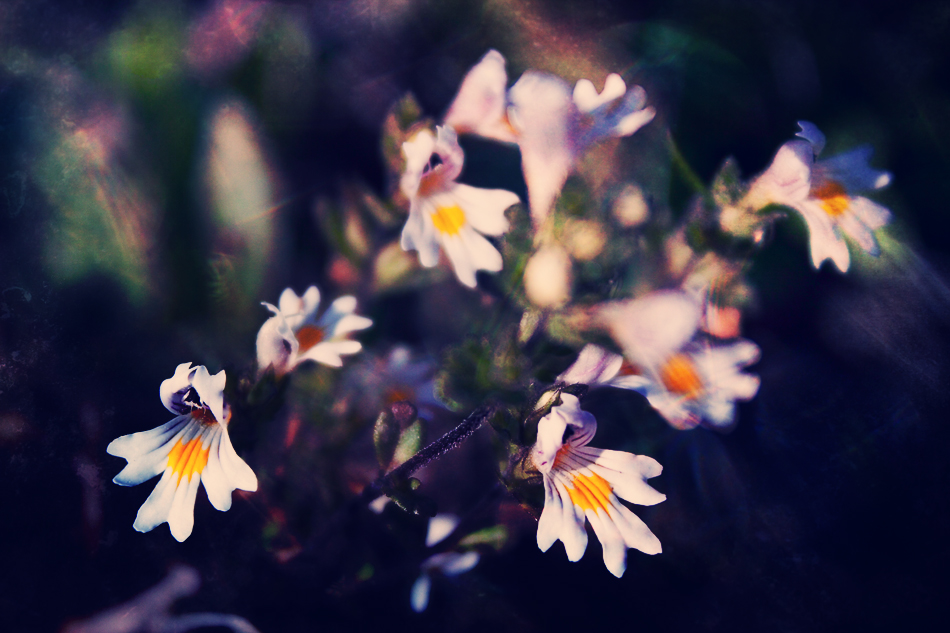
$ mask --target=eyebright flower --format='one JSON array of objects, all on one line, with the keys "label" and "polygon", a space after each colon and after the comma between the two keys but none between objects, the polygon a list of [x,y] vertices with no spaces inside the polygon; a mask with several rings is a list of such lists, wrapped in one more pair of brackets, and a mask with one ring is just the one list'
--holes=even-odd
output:
[{"label": "eyebright flower", "polygon": [[460,133],[471,133],[505,142],[518,142],[507,116],[507,74],[505,68],[506,62],[503,56],[496,50],[489,50],[483,57],[465,76],[457,94],[445,116],[443,123]]},{"label": "eyebright flower", "polygon": [[278,377],[285,374],[304,361],[311,360],[333,367],[343,366],[341,356],[358,353],[362,347],[359,342],[345,339],[346,334],[368,328],[373,324],[368,318],[353,314],[356,307],[356,299],[350,295],[336,299],[318,320],[317,313],[320,301],[320,291],[314,286],[310,286],[300,298],[290,287],[284,290],[279,299],[279,308],[267,302],[261,303],[275,314],[263,324],[257,336],[257,350],[258,366],[261,371],[272,365]]},{"label": "eyebright flower", "polygon": [[648,554],[661,553],[661,543],[641,520],[620,502],[618,498],[642,505],[656,505],[667,498],[646,484],[646,480],[660,474],[663,468],[652,458],[624,452],[591,448],[587,445],[596,433],[596,420],[591,414],[582,410],[575,395],[560,393],[561,402],[539,421],[537,441],[531,452],[532,463],[542,473],[545,492],[545,505],[538,524],[537,541],[540,551],[547,551],[556,540],[562,541],[570,561],[575,562],[582,557],[586,549],[588,538],[585,528],[585,517],[591,524],[602,546],[605,565],[614,576],[621,577],[626,567],[626,550],[632,547]]},{"label": "eyebright flower", "polygon": [[[478,562],[480,558],[478,552],[472,551],[463,552],[450,551],[432,555],[422,563],[419,576],[413,585],[410,596],[411,608],[419,614],[427,608],[431,586],[431,573],[437,571],[446,576],[456,576],[472,569]],[[438,514],[429,520],[426,541],[426,546],[430,548],[441,542],[453,532],[459,523],[458,517],[450,514]]]},{"label": "eyebright flower", "polygon": [[795,135],[803,139],[787,142],[780,148],[768,169],[754,180],[746,197],[748,205],[758,208],[774,203],[786,205],[800,213],[808,226],[812,262],[816,269],[829,258],[841,272],[847,272],[850,262],[849,251],[841,233],[847,234],[867,253],[874,256],[879,255],[879,247],[873,232],[891,221],[889,209],[855,193],[883,188],[890,183],[891,174],[871,168],[868,163],[873,150],[867,145],[826,160],[815,162],[825,143],[825,137],[813,124],[800,120],[800,131]]},{"label": "eyebright flower", "polygon": [[622,79],[616,74],[608,75],[603,91],[598,95],[590,80],[580,80],[572,93],[567,83],[559,77],[538,71],[527,71],[509,90],[508,118],[517,134],[532,217],[537,226],[543,222],[578,158],[591,146],[606,137],[630,135],[654,118],[655,110],[645,107],[646,93],[637,85],[628,91]]},{"label": "eyebright flower", "polygon": [[199,481],[203,484],[212,505],[220,511],[227,511],[231,505],[231,492],[235,489],[254,491],[258,488],[255,474],[233,449],[227,429],[231,414],[223,399],[226,376],[224,370],[212,377],[204,366],[192,367],[190,362],[177,366],[174,376],[163,382],[160,388],[161,401],[176,417],[165,424],[151,430],[123,436],[112,441],[106,449],[109,454],[127,459],[128,464],[112,481],[123,486],[135,486],[161,473],[163,477],[139,510],[133,526],[137,531],[148,532],[166,521],[175,540],[183,541],[191,534],[194,522],[194,507]]},{"label": "eyebright flower", "polygon": [[[418,250],[421,264],[429,268],[437,264],[440,244],[445,251],[460,282],[472,289],[476,286],[475,270],[499,271],[503,268],[500,252],[483,235],[497,236],[507,232],[509,225],[504,213],[507,208],[519,201],[517,194],[499,189],[482,189],[455,182],[462,169],[464,155],[454,131],[450,127],[440,126],[435,137],[427,130],[422,130],[402,146],[407,163],[400,185],[402,191],[410,201],[410,214],[401,236],[403,250]],[[431,164],[434,157],[439,159],[439,164]]]},{"label": "eyebright flower", "polygon": [[629,363],[618,369],[618,375],[629,375],[623,386],[643,393],[655,409],[674,427],[680,429],[693,428],[703,421],[718,429],[728,429],[735,423],[735,402],[753,399],[759,388],[759,377],[741,372],[745,367],[757,361],[760,354],[758,346],[747,340],[718,345],[693,339],[699,325],[702,312],[699,302],[686,293],[679,291],[660,291],[626,303],[605,308],[603,313],[614,338],[622,348]]}]

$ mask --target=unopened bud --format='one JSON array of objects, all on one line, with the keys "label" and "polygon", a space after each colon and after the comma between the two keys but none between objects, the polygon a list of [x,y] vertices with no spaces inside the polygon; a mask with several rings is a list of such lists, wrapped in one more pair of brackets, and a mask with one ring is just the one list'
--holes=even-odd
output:
[{"label": "unopened bud", "polygon": [[553,308],[563,306],[570,298],[571,276],[571,261],[566,252],[560,246],[544,246],[535,254],[531,258],[525,267],[524,282],[526,295],[533,304],[543,308]]}]

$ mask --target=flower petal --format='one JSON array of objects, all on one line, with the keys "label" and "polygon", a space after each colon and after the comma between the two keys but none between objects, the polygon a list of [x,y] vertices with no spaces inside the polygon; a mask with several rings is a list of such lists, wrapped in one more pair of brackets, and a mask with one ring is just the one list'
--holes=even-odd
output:
[{"label": "flower petal", "polygon": [[558,381],[570,384],[578,383],[592,385],[606,383],[616,376],[622,365],[623,360],[622,356],[612,353],[601,347],[589,343],[581,350],[576,361],[564,372],[558,377]]},{"label": "flower petal", "polygon": [[182,394],[178,392],[186,392],[191,385],[191,367],[192,363],[182,363],[176,369],[174,375],[170,378],[162,382],[160,388],[160,398],[163,404],[168,410],[177,415],[181,415],[190,411],[190,407],[183,405],[181,401]]},{"label": "flower petal", "polygon": [[178,485],[168,513],[167,520],[172,536],[181,543],[188,538],[192,532],[194,524],[194,506],[200,479],[198,475],[184,476]]},{"label": "flower petal", "polygon": [[140,508],[133,524],[134,529],[140,532],[147,532],[167,521],[177,487],[178,477],[167,467],[161,479],[145,502]]},{"label": "flower petal", "polygon": [[520,201],[519,197],[512,192],[502,189],[485,189],[457,183],[450,192],[464,210],[469,224],[477,231],[483,234],[495,236],[501,235],[509,229],[509,223],[505,216],[505,211],[510,207]]},{"label": "flower petal", "polygon": [[845,242],[835,230],[833,223],[828,214],[815,203],[811,201],[798,202],[794,207],[801,215],[805,221],[809,231],[810,249],[813,265],[817,270],[825,260],[830,259],[841,272],[847,272],[850,262],[850,256]]},{"label": "flower petal", "polygon": [[201,475],[201,482],[213,507],[220,511],[228,511],[232,504],[232,492],[234,488],[223,469],[220,456],[222,432],[218,431],[211,438],[208,461]]},{"label": "flower petal", "polygon": [[819,155],[825,146],[825,135],[813,124],[806,121],[797,121],[801,131],[796,133],[796,136],[804,139],[811,144],[815,156]]},{"label": "flower petal", "polygon": [[139,457],[144,456],[169,443],[173,436],[181,431],[185,424],[192,420],[191,415],[180,415],[162,425],[153,429],[122,436],[112,441],[106,448],[106,452],[111,455],[124,458],[130,461]]},{"label": "flower petal", "polygon": [[423,571],[414,583],[411,590],[410,603],[413,610],[417,613],[421,613],[427,608],[431,586],[431,577]]},{"label": "flower petal", "polygon": [[237,454],[232,445],[226,428],[222,428],[218,455],[222,469],[228,480],[233,488],[252,492],[257,490],[258,482],[253,470]]},{"label": "flower petal", "polygon": [[502,141],[515,142],[516,138],[506,120],[506,96],[507,76],[504,57],[497,50],[489,50],[476,65],[471,68],[464,78],[457,94],[444,117],[445,124],[451,126],[460,133],[472,133]]},{"label": "flower petal", "polygon": [[226,382],[226,374],[224,369],[212,376],[203,365],[196,368],[192,383],[202,402],[209,407],[215,418],[220,424],[226,424],[227,420],[224,415],[224,408],[223,393]]},{"label": "flower petal", "polygon": [[430,547],[442,541],[453,532],[459,523],[459,519],[456,515],[444,513],[441,513],[436,515],[429,520],[425,542],[426,546]]}]

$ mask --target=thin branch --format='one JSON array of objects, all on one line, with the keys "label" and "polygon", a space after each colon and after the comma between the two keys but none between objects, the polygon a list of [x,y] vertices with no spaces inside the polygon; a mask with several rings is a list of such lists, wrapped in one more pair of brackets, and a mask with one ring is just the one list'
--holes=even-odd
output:
[{"label": "thin branch", "polygon": [[364,502],[370,502],[383,494],[386,489],[392,487],[395,483],[405,481],[417,470],[448,452],[456,448],[476,431],[483,423],[494,415],[497,408],[493,405],[481,406],[473,412],[456,427],[438,439],[429,444],[404,463],[381,477],[365,488],[360,498]]}]

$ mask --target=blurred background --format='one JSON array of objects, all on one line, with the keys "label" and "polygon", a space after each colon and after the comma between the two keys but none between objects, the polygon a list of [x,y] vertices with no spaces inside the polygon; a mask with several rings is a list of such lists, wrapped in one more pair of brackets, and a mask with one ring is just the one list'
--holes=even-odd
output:
[{"label": "blurred background", "polygon": [[[382,630],[532,631],[617,626],[649,630],[932,630],[947,617],[950,517],[947,414],[950,361],[950,215],[950,3],[917,1],[876,4],[822,1],[392,0],[83,2],[0,0],[0,575],[0,630],[53,632],[136,597],[181,563],[197,569],[203,586],[176,604],[175,612],[211,611],[241,615],[263,632]],[[231,391],[253,379],[255,333],[283,288],[318,284],[326,297],[353,293],[376,325],[362,336],[368,362],[383,362],[386,348],[403,343],[434,359],[479,319],[479,299],[443,273],[413,286],[414,261],[391,249],[402,225],[384,124],[392,106],[410,91],[424,116],[439,120],[467,71],[491,47],[506,55],[510,83],[529,67],[601,83],[613,71],[644,86],[658,119],[624,147],[657,203],[681,214],[692,194],[650,142],[670,131],[684,157],[707,183],[729,155],[748,177],[762,170],[802,118],[816,123],[830,138],[826,156],[865,142],[875,146],[874,165],[893,172],[893,184],[878,197],[897,217],[885,239],[904,249],[900,267],[843,274],[810,268],[800,224],[783,223],[749,273],[757,292],[744,333],[762,347],[760,395],[742,407],[733,433],[669,430],[635,394],[589,398],[601,424],[597,446],[623,449],[631,436],[666,469],[653,483],[669,500],[637,511],[664,544],[660,557],[631,552],[623,579],[607,574],[593,539],[584,560],[569,564],[559,544],[543,555],[534,544],[535,522],[496,481],[489,428],[479,431],[469,445],[420,475],[441,509],[461,514],[473,532],[489,528],[478,567],[465,575],[435,578],[428,610],[411,611],[408,594],[425,556],[426,520],[388,505],[380,515],[347,502],[376,472],[366,428],[328,422],[372,365],[357,365],[322,392],[331,372],[314,371],[289,385],[288,405],[273,412],[259,406],[230,428],[235,448],[258,473],[261,491],[238,497],[228,514],[217,513],[199,494],[194,534],[179,545],[163,526],[143,536],[130,526],[152,483],[127,490],[110,483],[124,463],[104,453],[109,440],[166,422],[157,387],[182,361],[228,370]],[[465,137],[467,183],[525,191],[516,150]],[[430,420],[429,440],[458,421],[441,411]],[[328,412],[301,421],[301,410]]]}]

